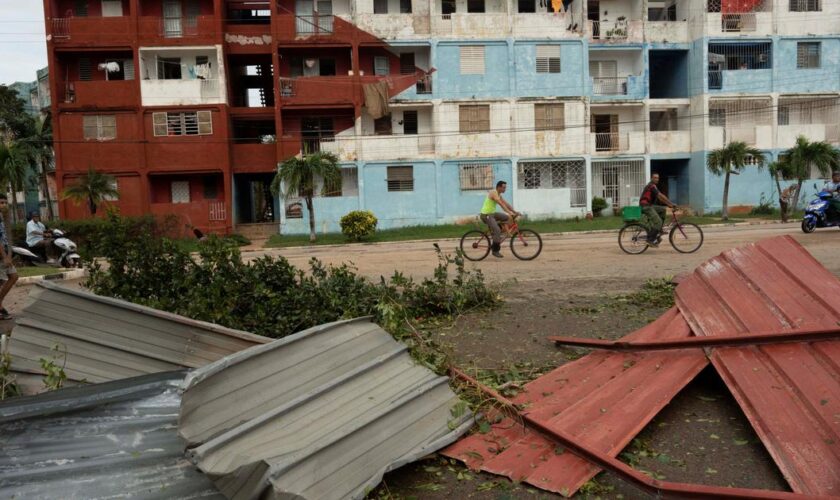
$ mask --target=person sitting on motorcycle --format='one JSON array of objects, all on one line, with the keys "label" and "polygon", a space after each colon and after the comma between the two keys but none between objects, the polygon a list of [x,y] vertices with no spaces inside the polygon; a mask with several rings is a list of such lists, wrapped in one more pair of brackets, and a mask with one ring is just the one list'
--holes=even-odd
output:
[{"label": "person sitting on motorcycle", "polygon": [[53,244],[51,239],[51,235],[41,221],[40,215],[37,211],[33,211],[30,215],[30,219],[26,225],[26,242],[28,247],[35,252],[43,255],[48,263],[54,263],[55,259],[52,257],[52,253]]},{"label": "person sitting on motorcycle", "polygon": [[663,226],[666,213],[665,205],[673,209],[677,207],[665,195],[660,192],[657,186],[660,178],[659,174],[654,172],[651,176],[651,180],[645,187],[641,195],[639,203],[642,210],[643,214],[647,216],[650,224],[650,230],[648,234],[647,245],[656,247],[659,243],[659,236]]},{"label": "person sitting on motorcycle", "polygon": [[832,197],[829,201],[829,206],[827,212],[827,217],[829,220],[836,221],[840,220],[840,171],[834,171],[832,174],[832,179],[825,184],[822,191],[832,193]]}]

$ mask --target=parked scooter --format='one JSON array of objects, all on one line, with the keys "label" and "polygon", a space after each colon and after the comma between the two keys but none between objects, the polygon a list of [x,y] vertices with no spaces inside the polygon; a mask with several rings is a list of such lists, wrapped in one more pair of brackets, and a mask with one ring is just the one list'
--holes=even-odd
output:
[{"label": "parked scooter", "polygon": [[55,264],[47,264],[42,257],[33,252],[24,245],[12,247],[13,257],[21,261],[23,265],[36,266],[42,266],[51,265],[57,267],[69,268],[82,267],[81,258],[77,251],[77,246],[73,241],[66,237],[64,232],[58,229],[53,229],[48,232],[52,235],[50,239],[60,254]]},{"label": "parked scooter", "polygon": [[836,217],[830,220],[827,215],[827,211],[829,208],[829,201],[832,197],[832,193],[825,191],[818,193],[818,197],[810,202],[806,208],[804,217],[801,224],[801,228],[804,233],[813,233],[817,228],[834,227],[840,227],[840,220]]}]

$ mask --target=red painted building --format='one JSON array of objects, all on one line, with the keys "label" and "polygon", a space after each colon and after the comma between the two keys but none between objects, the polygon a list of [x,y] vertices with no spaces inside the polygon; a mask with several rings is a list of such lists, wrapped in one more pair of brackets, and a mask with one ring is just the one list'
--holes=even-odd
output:
[{"label": "red painted building", "polygon": [[[280,221],[268,187],[278,163],[305,150],[310,151],[338,132],[355,127],[365,101],[363,85],[386,79],[391,96],[409,87],[422,76],[421,70],[406,71],[405,61],[386,49],[387,44],[327,11],[324,2],[298,1],[146,0],[45,0],[45,10],[54,122],[57,188],[61,190],[90,168],[115,176],[120,197],[112,202],[124,215],[177,214],[187,226],[224,233],[241,224]],[[63,200],[60,206],[61,217],[73,219],[89,216],[86,206]]]}]

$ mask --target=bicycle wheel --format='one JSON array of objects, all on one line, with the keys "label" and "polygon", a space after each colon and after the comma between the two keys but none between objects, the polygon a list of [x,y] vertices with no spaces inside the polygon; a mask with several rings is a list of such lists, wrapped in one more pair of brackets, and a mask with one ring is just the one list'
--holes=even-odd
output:
[{"label": "bicycle wheel", "polygon": [[487,257],[491,249],[491,243],[489,237],[484,232],[477,230],[471,230],[464,234],[460,241],[460,248],[465,258],[471,261],[480,261]]},{"label": "bicycle wheel", "polygon": [[510,239],[510,248],[512,253],[520,260],[533,260],[541,253],[542,247],[542,241],[540,235],[535,231],[528,229],[521,229]]},{"label": "bicycle wheel", "polygon": [[646,228],[640,224],[632,223],[624,226],[619,232],[618,241],[620,248],[626,253],[635,255],[640,254],[646,251],[648,247],[647,242],[648,233]]},{"label": "bicycle wheel", "polygon": [[669,240],[674,249],[681,253],[692,253],[698,250],[702,245],[704,238],[701,228],[695,224],[691,223],[679,223],[672,228],[669,235]]}]

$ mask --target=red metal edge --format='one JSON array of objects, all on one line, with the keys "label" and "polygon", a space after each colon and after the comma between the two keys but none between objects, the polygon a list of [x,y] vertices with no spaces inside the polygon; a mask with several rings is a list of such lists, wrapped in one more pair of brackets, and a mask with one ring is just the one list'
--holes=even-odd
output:
[{"label": "red metal edge", "polygon": [[557,336],[550,336],[546,339],[560,345],[582,347],[614,351],[640,351],[716,347],[745,346],[798,342],[810,342],[840,339],[840,327],[833,328],[775,332],[744,335],[732,335],[708,337],[690,337],[682,339],[646,341],[629,341],[619,340],[615,341]]},{"label": "red metal edge", "polygon": [[835,497],[818,496],[768,490],[723,487],[661,481],[652,478],[630,467],[617,459],[581,444],[562,432],[548,427],[520,411],[514,403],[493,389],[483,384],[456,367],[450,367],[450,375],[475,386],[518,415],[523,422],[548,438],[553,440],[579,457],[616,474],[638,488],[659,498],[736,499],[813,499],[822,498],[826,499]]}]

